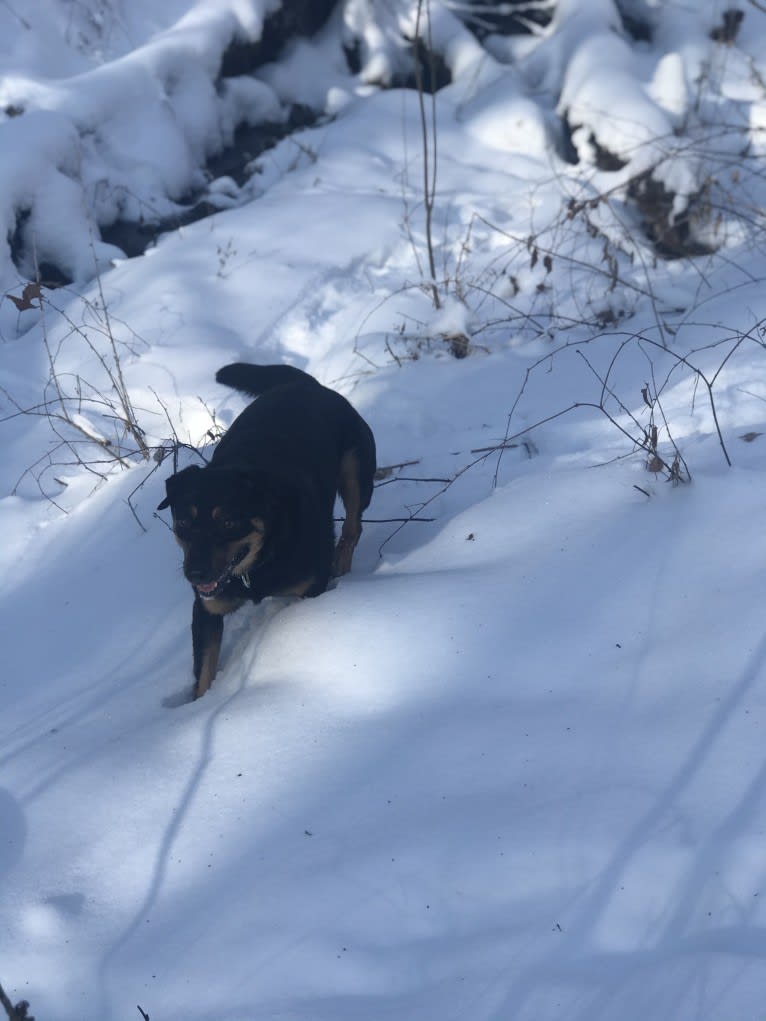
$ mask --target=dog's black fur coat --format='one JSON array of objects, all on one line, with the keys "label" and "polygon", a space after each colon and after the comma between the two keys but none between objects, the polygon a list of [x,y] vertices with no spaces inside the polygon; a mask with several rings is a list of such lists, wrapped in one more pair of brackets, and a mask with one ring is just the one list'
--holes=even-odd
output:
[{"label": "dog's black fur coat", "polygon": [[[184,572],[195,591],[192,625],[195,697],[204,694],[215,676],[225,615],[249,600],[257,602],[269,595],[317,595],[324,591],[333,573],[341,574],[350,569],[353,552],[361,531],[361,514],[371,500],[375,467],[375,441],[368,425],[343,396],[320,384],[302,370],[282,365],[262,366],[238,363],[222,367],[215,380],[257,398],[234,422],[219,443],[208,466],[187,468],[166,479],[166,497],[157,509],[172,507],[174,533],[184,552]],[[336,493],[343,499],[346,515],[340,539],[335,549],[333,512]]]}]

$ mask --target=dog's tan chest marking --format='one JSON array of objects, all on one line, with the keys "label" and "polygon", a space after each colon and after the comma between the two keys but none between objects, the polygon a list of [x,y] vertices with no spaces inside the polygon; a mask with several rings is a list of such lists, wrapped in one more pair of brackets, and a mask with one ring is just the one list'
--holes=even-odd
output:
[{"label": "dog's tan chest marking", "polygon": [[202,602],[203,607],[206,612],[215,615],[225,615],[236,610],[244,604],[246,600],[240,597],[214,597],[212,598],[205,598]]}]

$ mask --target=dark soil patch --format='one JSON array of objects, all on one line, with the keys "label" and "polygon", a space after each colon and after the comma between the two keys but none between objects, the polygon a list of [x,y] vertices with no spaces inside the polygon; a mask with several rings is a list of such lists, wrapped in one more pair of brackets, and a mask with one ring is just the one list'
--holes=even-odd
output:
[{"label": "dark soil patch", "polygon": [[675,259],[710,254],[716,249],[697,240],[692,229],[692,222],[703,201],[701,194],[690,197],[685,211],[679,215],[673,215],[674,195],[647,172],[636,178],[629,187],[628,194],[640,214],[644,228],[658,256],[665,259]]},{"label": "dark soil patch", "polygon": [[335,0],[284,0],[283,4],[265,19],[261,39],[255,42],[233,41],[224,53],[219,74],[221,78],[241,76],[251,73],[259,67],[277,59],[287,43],[296,37],[310,37],[323,27],[335,6]]},{"label": "dark soil patch", "polygon": [[484,0],[467,0],[465,4],[457,5],[456,13],[480,41],[491,35],[523,35],[530,34],[549,24],[555,12],[556,0],[544,0],[534,6],[526,0],[507,0],[501,3],[488,3]]},{"label": "dark soil patch", "polygon": [[[307,107],[295,105],[285,123],[242,124],[236,131],[233,144],[209,160],[206,170],[211,180],[226,176],[231,177],[240,187],[250,178],[252,161],[295,131],[309,126],[317,121],[318,115]],[[131,258],[142,254],[163,234],[183,227],[221,211],[220,207],[209,200],[206,193],[202,192],[188,197],[175,213],[165,217],[138,221],[119,220],[101,228],[102,241],[118,246]]]}]

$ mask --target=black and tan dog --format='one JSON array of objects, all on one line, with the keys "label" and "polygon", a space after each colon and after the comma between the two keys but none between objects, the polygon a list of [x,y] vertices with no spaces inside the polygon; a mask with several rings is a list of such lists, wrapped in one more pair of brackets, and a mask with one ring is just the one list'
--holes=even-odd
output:
[{"label": "black and tan dog", "polygon": [[[325,590],[332,575],[348,572],[362,528],[360,516],[371,500],[375,467],[375,442],[369,426],[345,398],[298,369],[282,365],[261,366],[239,363],[219,369],[215,380],[257,398],[237,418],[221,440],[208,466],[191,466],[166,479],[167,495],[157,509],[172,508],[174,534],[184,553],[183,570],[195,593],[192,621],[195,698],[205,694],[216,673],[223,630],[223,616],[251,600],[256,603],[270,595],[316,596]],[[333,514],[336,493],[340,493],[346,517],[336,548]]]}]

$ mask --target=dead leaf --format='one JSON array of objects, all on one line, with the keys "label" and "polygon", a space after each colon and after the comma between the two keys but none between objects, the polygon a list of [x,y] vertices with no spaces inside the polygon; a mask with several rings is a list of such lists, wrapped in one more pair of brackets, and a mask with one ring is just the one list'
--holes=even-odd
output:
[{"label": "dead leaf", "polygon": [[[41,285],[36,282],[30,282],[24,288],[20,298],[11,294],[6,295],[14,304],[19,312],[28,310],[41,308],[42,300]],[[33,299],[37,299],[38,305],[33,304]]]}]

